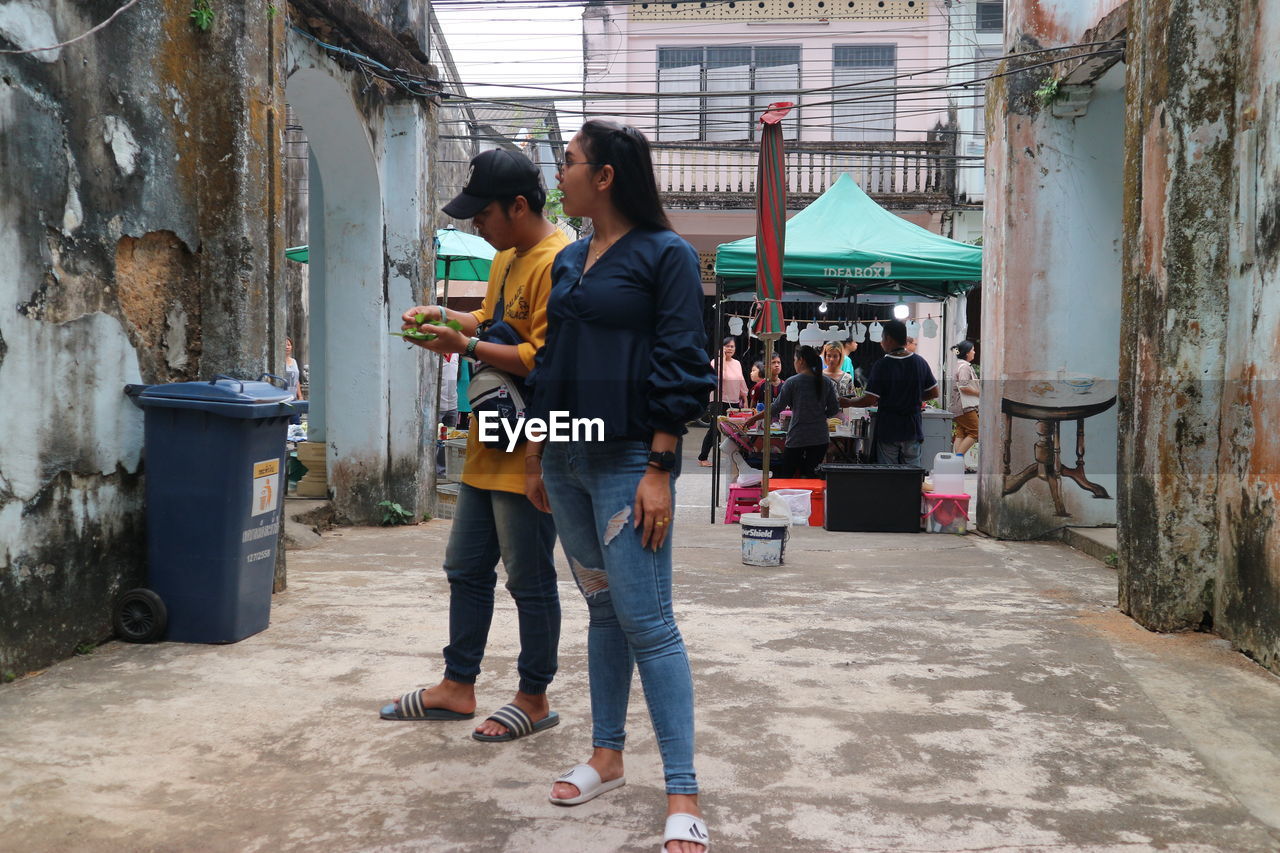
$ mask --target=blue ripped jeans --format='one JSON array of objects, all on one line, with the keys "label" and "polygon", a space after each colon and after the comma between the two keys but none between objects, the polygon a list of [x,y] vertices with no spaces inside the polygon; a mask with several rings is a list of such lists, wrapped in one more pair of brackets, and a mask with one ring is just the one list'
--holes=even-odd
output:
[{"label": "blue ripped jeans", "polygon": [[[636,441],[546,443],[542,473],[560,537],[575,578],[589,608],[588,652],[594,747],[622,750],[625,744],[625,724],[633,670],[637,665],[664,767],[667,794],[696,794],[698,790],[693,764],[694,740],[693,685],[687,653],[672,612],[671,533],[658,551],[642,549],[641,530],[632,527],[636,487],[647,469],[648,443]],[[672,503],[674,507],[674,480],[672,476]]]}]

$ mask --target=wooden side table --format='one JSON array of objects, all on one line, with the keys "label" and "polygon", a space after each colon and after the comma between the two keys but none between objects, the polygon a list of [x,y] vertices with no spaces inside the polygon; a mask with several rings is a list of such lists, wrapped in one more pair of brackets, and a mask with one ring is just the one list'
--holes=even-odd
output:
[{"label": "wooden side table", "polygon": [[[1083,400],[1078,404],[1058,405],[1058,401],[1034,403],[1021,402],[1006,398],[1002,399],[1001,410],[1005,419],[1005,434],[1003,446],[1003,496],[1013,494],[1030,480],[1036,478],[1046,481],[1053,499],[1057,516],[1070,518],[1061,496],[1060,479],[1065,476],[1098,499],[1110,499],[1109,494],[1104,487],[1088,480],[1085,474],[1085,443],[1084,420],[1109,409],[1116,404],[1116,396],[1098,401]],[[1038,438],[1034,446],[1034,462],[1014,475],[1010,473],[1012,427],[1012,418],[1035,419]],[[1061,460],[1060,425],[1065,421],[1076,421],[1076,463],[1074,467],[1063,467]]]}]

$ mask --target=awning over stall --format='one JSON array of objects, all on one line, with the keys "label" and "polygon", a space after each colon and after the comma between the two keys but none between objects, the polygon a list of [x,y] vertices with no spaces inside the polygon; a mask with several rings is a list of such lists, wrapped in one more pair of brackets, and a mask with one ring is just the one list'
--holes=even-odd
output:
[{"label": "awning over stall", "polygon": [[[967,292],[980,281],[982,251],[979,247],[948,239],[915,225],[876,204],[847,173],[841,175],[829,190],[786,222],[783,280],[787,289],[808,291],[832,299],[863,293],[915,295],[941,301],[947,297]],[[756,238],[750,237],[718,246],[715,273],[722,281],[724,295],[756,291]]]}]

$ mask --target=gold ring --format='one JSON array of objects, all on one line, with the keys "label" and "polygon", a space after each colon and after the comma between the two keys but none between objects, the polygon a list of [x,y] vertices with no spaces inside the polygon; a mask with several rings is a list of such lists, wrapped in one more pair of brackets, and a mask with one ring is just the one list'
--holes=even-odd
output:
[{"label": "gold ring", "polygon": [[666,519],[661,519],[654,522],[658,526],[663,526],[667,523]]}]

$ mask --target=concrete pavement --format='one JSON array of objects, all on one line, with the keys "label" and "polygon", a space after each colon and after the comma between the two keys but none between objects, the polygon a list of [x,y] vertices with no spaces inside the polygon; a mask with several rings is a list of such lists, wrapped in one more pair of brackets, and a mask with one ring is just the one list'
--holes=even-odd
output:
[{"label": "concrete pavement", "polygon": [[[795,531],[781,569],[748,568],[740,563],[738,528],[707,524],[708,473],[693,467],[682,481],[676,530],[677,614],[691,652],[697,687],[698,769],[715,851],[1061,851],[1078,850],[1273,851],[1280,846],[1280,681],[1210,635],[1150,635],[1115,610],[1115,574],[1096,561],[1057,543],[1001,543],[975,537]],[[8,851],[655,851],[663,819],[662,770],[637,679],[631,710],[627,787],[567,810],[545,801],[551,780],[590,751],[584,605],[562,565],[563,635],[560,672],[551,695],[562,725],[511,745],[470,741],[471,723],[392,723],[378,720],[378,705],[414,686],[436,680],[447,631],[447,587],[439,568],[450,523],[437,521],[411,528],[330,530],[315,549],[289,553],[290,590],[276,597],[268,631],[230,646],[110,644],[0,689],[0,849]],[[482,711],[504,704],[514,689],[515,610],[502,591],[479,691]]]}]

